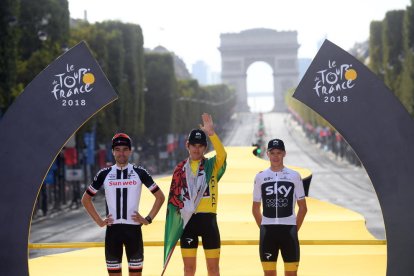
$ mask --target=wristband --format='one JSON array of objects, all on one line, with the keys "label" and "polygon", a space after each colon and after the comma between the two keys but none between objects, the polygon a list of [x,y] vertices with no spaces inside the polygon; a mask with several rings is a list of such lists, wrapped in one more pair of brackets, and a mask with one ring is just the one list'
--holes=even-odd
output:
[{"label": "wristband", "polygon": [[145,217],[145,221],[146,219],[150,225],[152,223],[152,219],[149,215]]}]

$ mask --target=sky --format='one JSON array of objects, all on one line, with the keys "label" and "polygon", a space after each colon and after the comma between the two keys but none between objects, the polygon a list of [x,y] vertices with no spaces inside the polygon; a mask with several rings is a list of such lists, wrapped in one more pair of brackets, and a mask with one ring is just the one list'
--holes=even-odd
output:
[{"label": "sky", "polygon": [[187,68],[191,71],[192,64],[199,60],[205,61],[210,67],[212,71],[220,71],[221,63],[220,53],[218,49],[220,45],[220,33],[238,33],[245,30],[257,28],[266,28],[278,31],[297,31],[299,45],[298,58],[313,58],[316,54],[320,43],[326,38],[347,51],[357,42],[362,42],[368,39],[370,22],[374,20],[383,20],[387,11],[405,8],[410,5],[410,0],[349,0],[345,1],[331,0],[213,0],[205,1],[191,0],[68,0],[71,18],[84,18],[84,11],[87,10],[87,18],[90,23],[99,22],[106,20],[119,20],[125,23],[132,23],[139,24],[143,30],[144,40],[144,47],[151,48],[161,45],[178,55],[186,64]]}]

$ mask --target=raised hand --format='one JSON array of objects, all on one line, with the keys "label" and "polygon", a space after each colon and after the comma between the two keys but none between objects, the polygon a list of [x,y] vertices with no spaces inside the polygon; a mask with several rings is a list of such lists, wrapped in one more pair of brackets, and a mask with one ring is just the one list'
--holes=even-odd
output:
[{"label": "raised hand", "polygon": [[202,116],[203,125],[200,125],[200,128],[209,136],[214,135],[215,131],[214,130],[214,124],[211,115],[207,113],[203,113]]}]

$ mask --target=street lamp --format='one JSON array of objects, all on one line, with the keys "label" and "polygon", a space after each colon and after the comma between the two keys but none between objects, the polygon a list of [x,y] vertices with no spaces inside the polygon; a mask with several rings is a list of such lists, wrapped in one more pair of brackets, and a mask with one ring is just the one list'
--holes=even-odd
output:
[{"label": "street lamp", "polygon": [[44,41],[46,41],[48,37],[46,32],[39,30],[41,31],[38,31],[37,35],[39,39],[39,40]]},{"label": "street lamp", "polygon": [[[35,24],[37,30],[38,28],[37,36],[40,41],[45,41],[48,39],[48,35],[46,31],[43,30],[43,27],[48,25],[51,14],[47,13],[49,14],[47,14],[41,18],[39,22]],[[8,16],[7,20],[9,27],[23,26],[25,25],[32,24],[32,22],[27,22],[19,20],[16,16]]]}]

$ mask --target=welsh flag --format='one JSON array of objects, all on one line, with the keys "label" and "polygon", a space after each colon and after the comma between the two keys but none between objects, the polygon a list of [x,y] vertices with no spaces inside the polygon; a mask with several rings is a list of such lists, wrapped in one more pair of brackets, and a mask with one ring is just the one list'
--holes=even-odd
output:
[{"label": "welsh flag", "polygon": [[[162,274],[163,276],[176,245],[193,213],[195,212],[212,176],[216,158],[215,156],[211,158],[202,160],[197,177],[197,182],[200,188],[196,192],[192,192],[187,182],[187,173],[191,173],[191,169],[189,166],[189,160],[185,160],[176,166],[173,175],[168,200],[165,228],[164,243],[164,261]],[[217,179],[219,180],[224,173],[226,166],[225,162],[222,167],[218,170]],[[197,183],[191,183],[192,186]]]}]

